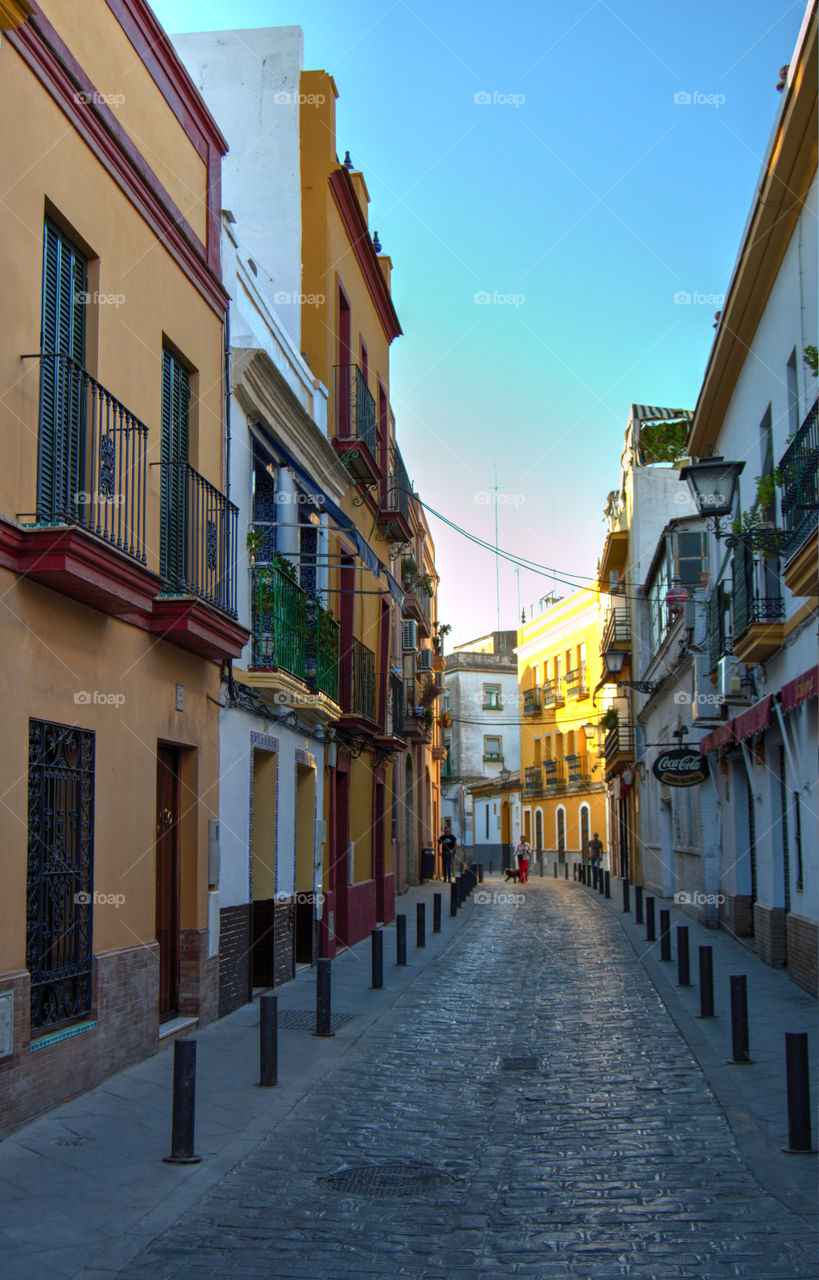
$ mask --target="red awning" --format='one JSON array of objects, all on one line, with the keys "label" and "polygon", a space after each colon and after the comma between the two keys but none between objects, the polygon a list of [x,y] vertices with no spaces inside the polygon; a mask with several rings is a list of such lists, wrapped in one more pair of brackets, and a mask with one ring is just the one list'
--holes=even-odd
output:
[{"label": "red awning", "polygon": [[703,738],[700,743],[700,750],[701,754],[706,754],[726,745],[734,740],[733,730],[735,721],[731,720]]},{"label": "red awning", "polygon": [[736,741],[740,741],[765,729],[770,721],[773,696],[768,695],[735,718],[733,722],[733,730]]},{"label": "red awning", "polygon": [[788,682],[781,688],[781,706],[783,712],[791,711],[810,698],[819,696],[819,665]]}]

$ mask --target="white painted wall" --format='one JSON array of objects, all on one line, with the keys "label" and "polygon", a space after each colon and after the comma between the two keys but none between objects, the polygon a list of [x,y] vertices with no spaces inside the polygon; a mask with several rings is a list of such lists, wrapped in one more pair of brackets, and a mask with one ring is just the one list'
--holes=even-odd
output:
[{"label": "white painted wall", "polygon": [[299,142],[300,78],[303,62],[303,32],[298,26],[175,35],[172,39],[178,52],[231,147],[222,164],[222,208],[230,209],[242,226],[242,238],[257,267],[259,285],[273,303],[293,341],[300,346],[301,240],[301,194]]}]

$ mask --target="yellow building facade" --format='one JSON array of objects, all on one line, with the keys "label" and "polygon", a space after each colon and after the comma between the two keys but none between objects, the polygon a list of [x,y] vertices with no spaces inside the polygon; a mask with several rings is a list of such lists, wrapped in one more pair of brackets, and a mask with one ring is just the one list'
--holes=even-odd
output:
[{"label": "yellow building facade", "polygon": [[517,649],[521,723],[521,812],[523,831],[536,854],[555,854],[559,860],[577,860],[586,853],[591,835],[597,831],[606,848],[606,791],[598,749],[600,710],[594,706],[594,695],[601,678],[599,592],[590,587],[552,604],[519,628]]},{"label": "yellow building facade", "polygon": [[223,493],[224,325],[228,299],[220,283],[219,178],[225,142],[146,2],[88,0],[79,23],[70,6],[47,0],[37,6],[3,6],[20,13],[0,41],[0,72],[7,95],[0,158],[6,190],[0,256],[5,283],[0,330],[0,424],[7,464],[0,477],[0,642],[14,669],[5,683],[0,827],[4,879],[0,915],[0,1093],[4,1123],[14,1125],[155,1050],[169,1023],[205,1023],[217,1014],[218,961],[210,921],[209,824],[218,817],[220,662],[240,653],[247,634],[236,624],[234,509]]}]

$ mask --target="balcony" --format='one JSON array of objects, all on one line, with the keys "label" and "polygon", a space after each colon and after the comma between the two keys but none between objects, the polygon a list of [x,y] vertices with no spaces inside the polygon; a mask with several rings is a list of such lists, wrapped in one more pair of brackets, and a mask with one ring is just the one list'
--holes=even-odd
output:
[{"label": "balcony", "polygon": [[543,773],[542,766],[538,764],[524,769],[524,796],[534,797],[541,794],[543,790]]},{"label": "balcony", "polygon": [[240,653],[248,634],[236,624],[236,537],[238,509],[187,461],[161,462],[161,508],[160,565],[163,587],[154,607],[151,630],[176,644],[213,660],[237,655],[234,646],[238,643]]},{"label": "balcony", "polygon": [[389,542],[405,543],[411,541],[413,535],[410,520],[410,504],[411,484],[400,451],[394,446],[385,493],[378,517],[378,524],[385,539]]},{"label": "balcony", "polygon": [[768,660],[781,646],[785,637],[785,606],[781,591],[778,558],[760,553],[740,544],[734,549],[732,566],[733,586],[732,602],[733,622],[733,651],[738,660],[748,665],[754,665]]},{"label": "balcony", "polygon": [[149,615],[161,583],[146,567],[146,472],[147,427],[84,369],[64,354],[40,355],[39,456],[38,495],[34,523],[4,531],[3,541],[10,553],[5,563],[30,579],[113,616]]},{"label": "balcony", "polygon": [[375,654],[354,636],[342,641],[341,677],[340,688],[344,719],[369,730],[377,724],[376,697]]},{"label": "balcony", "polygon": [[790,536],[783,576],[784,582],[793,595],[802,597],[819,595],[819,558],[817,554],[817,511],[819,507],[819,427],[817,423],[817,401],[779,462],[779,469],[782,486],[781,510],[783,527]]},{"label": "balcony", "polygon": [[523,711],[525,716],[532,716],[541,712],[540,690],[536,688],[524,690],[523,699]]},{"label": "balcony", "polygon": [[542,706],[544,711],[551,707],[564,705],[565,699],[561,679],[545,681],[541,687],[541,698]]},{"label": "balcony", "polygon": [[588,763],[586,758],[578,754],[570,754],[565,757],[567,776],[567,786],[572,789],[588,787],[589,783]]},{"label": "balcony", "polygon": [[565,790],[565,777],[562,762],[551,760],[543,762],[542,766],[544,778],[544,788],[547,795],[556,793]]},{"label": "balcony", "polygon": [[[339,626],[328,612],[311,599],[281,564],[254,566],[251,577],[252,645],[251,668],[247,675],[248,683],[261,691],[274,694],[278,703],[290,702],[297,708],[319,708],[331,712],[338,707],[322,706],[324,700],[338,704],[339,656]],[[293,677],[293,681],[281,680],[282,674]]]},{"label": "balcony", "polygon": [[417,623],[419,637],[430,639],[432,634],[431,617],[431,597],[417,580],[409,588],[405,588],[404,615],[412,619]]},{"label": "balcony", "polygon": [[586,668],[586,664],[582,664],[578,667],[568,672],[565,678],[566,697],[576,700],[587,697],[589,692],[588,688]]},{"label": "balcony", "polygon": [[635,749],[634,740],[634,726],[630,721],[620,720],[618,724],[612,727],[607,731],[604,742],[604,752],[605,768],[607,777],[621,765],[633,762]]},{"label": "balcony", "polygon": [[600,648],[601,654],[608,649],[616,647],[623,648],[630,646],[631,638],[631,631],[629,615],[626,607],[622,605],[610,607],[606,615],[604,623]]},{"label": "balcony", "polygon": [[378,461],[377,418],[376,404],[363,373],[357,364],[335,365],[336,395],[336,434],[332,442],[336,451],[355,480],[366,485],[377,485],[380,480]]},{"label": "balcony", "polygon": [[433,709],[421,706],[418,700],[419,696],[415,680],[407,679],[404,683],[404,699],[403,703],[404,725],[404,739],[409,742],[416,743],[429,743],[431,739],[432,728],[435,714]]}]

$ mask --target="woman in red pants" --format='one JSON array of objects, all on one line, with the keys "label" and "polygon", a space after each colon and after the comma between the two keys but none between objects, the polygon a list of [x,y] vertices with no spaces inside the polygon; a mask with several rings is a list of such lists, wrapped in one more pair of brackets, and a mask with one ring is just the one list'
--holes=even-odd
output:
[{"label": "woman in red pants", "polygon": [[529,844],[522,835],[516,850],[516,856],[519,874],[520,883],[526,883],[528,879],[528,874],[530,854],[531,850]]}]

